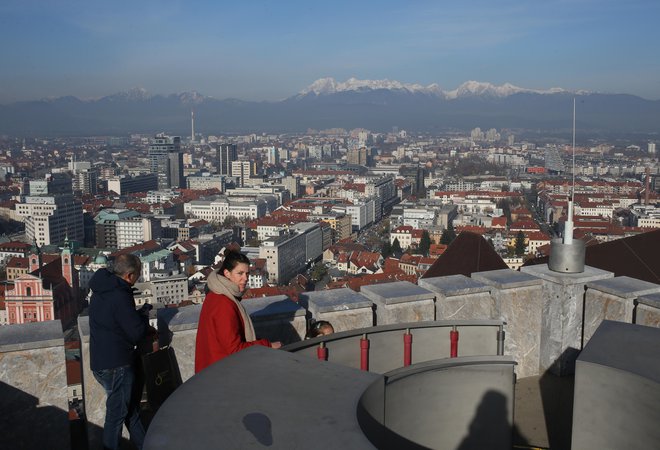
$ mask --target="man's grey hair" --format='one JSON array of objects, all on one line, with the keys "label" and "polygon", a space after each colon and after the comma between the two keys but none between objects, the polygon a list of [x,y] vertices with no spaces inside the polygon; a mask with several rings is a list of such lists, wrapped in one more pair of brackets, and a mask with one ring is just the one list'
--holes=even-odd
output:
[{"label": "man's grey hair", "polygon": [[123,276],[129,274],[139,274],[141,271],[141,263],[140,258],[132,254],[121,254],[115,259],[113,264],[112,269],[115,274],[119,276]]}]

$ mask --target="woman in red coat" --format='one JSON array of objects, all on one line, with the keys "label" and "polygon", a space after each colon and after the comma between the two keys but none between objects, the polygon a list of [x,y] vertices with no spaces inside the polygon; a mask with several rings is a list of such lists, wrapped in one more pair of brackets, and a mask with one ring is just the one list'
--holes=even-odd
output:
[{"label": "woman in red coat", "polygon": [[220,269],[211,273],[207,279],[208,290],[201,310],[196,339],[195,364],[195,373],[223,358],[253,345],[261,345],[274,348],[281,348],[281,342],[271,342],[266,339],[256,340],[254,329],[250,317],[240,303],[241,296],[245,290],[249,273],[249,259],[243,254],[236,252],[228,252]]}]

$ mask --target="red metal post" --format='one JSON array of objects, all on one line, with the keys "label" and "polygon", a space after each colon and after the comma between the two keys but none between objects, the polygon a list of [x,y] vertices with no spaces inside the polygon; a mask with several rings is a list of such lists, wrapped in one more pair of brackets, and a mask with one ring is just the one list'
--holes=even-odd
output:
[{"label": "red metal post", "polygon": [[412,353],[412,335],[408,328],[403,336],[404,340],[404,367],[411,365]]},{"label": "red metal post", "polygon": [[360,366],[361,370],[365,371],[369,371],[369,346],[370,344],[365,333],[360,341],[361,357]]},{"label": "red metal post", "polygon": [[454,325],[453,330],[450,331],[450,357],[452,358],[456,358],[458,354],[458,348],[459,332],[457,331],[455,326]]},{"label": "red metal post", "polygon": [[317,357],[318,359],[323,361],[327,361],[328,354],[328,350],[323,342],[321,342],[317,348]]}]

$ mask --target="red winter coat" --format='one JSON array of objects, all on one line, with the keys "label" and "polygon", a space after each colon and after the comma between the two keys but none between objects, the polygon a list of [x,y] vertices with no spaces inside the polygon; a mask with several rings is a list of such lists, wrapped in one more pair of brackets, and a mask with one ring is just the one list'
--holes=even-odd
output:
[{"label": "red winter coat", "polygon": [[195,374],[217,361],[250,346],[259,345],[270,347],[270,342],[266,339],[262,339],[251,342],[246,342],[244,328],[244,324],[237,306],[225,295],[209,292],[206,296],[201,309],[196,339],[195,362]]}]

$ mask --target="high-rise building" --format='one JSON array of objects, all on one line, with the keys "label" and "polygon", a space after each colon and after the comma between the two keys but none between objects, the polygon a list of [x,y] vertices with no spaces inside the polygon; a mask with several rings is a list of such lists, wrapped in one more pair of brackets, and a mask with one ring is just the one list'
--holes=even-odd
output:
[{"label": "high-rise building", "polygon": [[84,238],[83,227],[83,216],[82,203],[74,198],[72,194],[61,194],[54,196],[26,196],[16,206],[18,216],[24,217],[25,222],[26,238],[31,241],[36,241],[38,245],[61,244],[67,237],[71,240],[82,242]]},{"label": "high-rise building", "polygon": [[216,151],[217,173],[221,175],[231,175],[231,163],[237,160],[238,157],[236,144],[219,144]]},{"label": "high-rise building", "polygon": [[24,218],[27,239],[34,241],[39,245],[61,244],[68,236],[69,240],[82,242],[84,238],[83,216],[82,203],[72,195],[72,178],[67,174],[47,174],[44,180],[34,180],[29,182],[30,195],[22,196],[20,202],[16,206],[16,215]]},{"label": "high-rise building", "polygon": [[367,147],[359,147],[361,148],[350,149],[347,153],[347,160],[348,164],[359,165],[367,165]]},{"label": "high-rise building", "polygon": [[185,187],[185,180],[183,168],[183,153],[180,151],[173,151],[168,153],[169,165],[169,180],[168,187],[172,188],[177,187],[181,188]]},{"label": "high-rise building", "polygon": [[648,142],[648,147],[647,147],[649,155],[655,155],[656,149],[656,143],[654,142]]},{"label": "high-rise building", "polygon": [[[132,219],[138,220],[141,216],[137,211],[130,210],[106,209],[101,211],[94,219],[95,224],[96,244],[97,248],[120,248],[118,245],[117,222]],[[125,237],[126,233],[124,233],[122,242],[126,240]]]},{"label": "high-rise building", "polygon": [[180,137],[176,136],[172,137],[161,133],[155,136],[151,143],[148,151],[150,167],[150,173],[158,175],[158,188],[161,189],[177,186],[183,186],[183,157],[180,146]]},{"label": "high-rise building", "polygon": [[256,174],[254,161],[233,161],[231,164],[231,176],[239,178],[238,185],[240,187],[244,187],[247,179]]},{"label": "high-rise building", "polygon": [[124,195],[136,192],[146,192],[158,189],[158,174],[142,174],[135,176],[124,176],[107,180],[108,187],[108,191],[112,191],[120,195]]},{"label": "high-rise building", "polygon": [[71,194],[73,191],[73,184],[71,176],[66,173],[47,173],[43,180],[29,180],[29,195],[32,196],[50,195],[65,194]]},{"label": "high-rise building", "polygon": [[97,194],[97,189],[98,177],[99,173],[97,169],[91,169],[91,168],[75,172],[74,189],[81,192],[82,194],[86,194],[93,195]]}]

